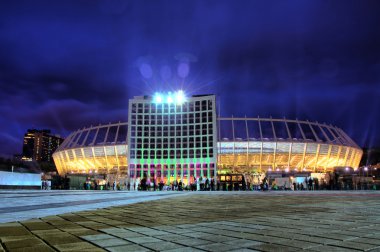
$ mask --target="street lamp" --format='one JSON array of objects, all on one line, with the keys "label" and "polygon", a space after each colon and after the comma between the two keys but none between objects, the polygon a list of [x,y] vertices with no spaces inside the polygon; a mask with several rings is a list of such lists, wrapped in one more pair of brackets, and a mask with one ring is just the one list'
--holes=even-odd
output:
[{"label": "street lamp", "polygon": [[368,167],[364,167],[364,169],[366,172],[366,179],[365,177],[366,185],[366,189],[368,189],[368,179],[367,181],[368,173]]}]

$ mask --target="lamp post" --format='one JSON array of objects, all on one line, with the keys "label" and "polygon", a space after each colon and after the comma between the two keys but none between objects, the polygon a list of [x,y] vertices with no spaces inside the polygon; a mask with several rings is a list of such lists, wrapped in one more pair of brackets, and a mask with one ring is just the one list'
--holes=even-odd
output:
[{"label": "lamp post", "polygon": [[364,169],[366,172],[366,179],[365,177],[366,185],[366,189],[368,189],[368,179],[367,181],[368,173],[368,167],[366,167],[368,166],[364,167]]}]

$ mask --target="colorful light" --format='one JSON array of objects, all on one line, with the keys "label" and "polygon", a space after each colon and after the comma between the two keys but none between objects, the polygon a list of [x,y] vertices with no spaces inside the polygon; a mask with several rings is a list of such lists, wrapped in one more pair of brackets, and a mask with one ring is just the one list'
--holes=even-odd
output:
[{"label": "colorful light", "polygon": [[172,103],[173,101],[173,99],[170,93],[169,94],[167,98],[167,103]]},{"label": "colorful light", "polygon": [[180,90],[174,93],[170,92],[169,92],[166,94],[159,93],[155,93],[153,97],[153,102],[157,104],[164,103],[162,102],[169,103],[174,103],[178,105],[182,105],[186,100],[186,97],[184,91]]},{"label": "colorful light", "polygon": [[163,99],[162,95],[158,93],[157,92],[154,96],[154,102],[157,103],[162,103]]},{"label": "colorful light", "polygon": [[180,105],[184,103],[185,101],[185,95],[183,91],[181,90],[180,90],[176,92],[175,95],[175,99],[177,104]]}]

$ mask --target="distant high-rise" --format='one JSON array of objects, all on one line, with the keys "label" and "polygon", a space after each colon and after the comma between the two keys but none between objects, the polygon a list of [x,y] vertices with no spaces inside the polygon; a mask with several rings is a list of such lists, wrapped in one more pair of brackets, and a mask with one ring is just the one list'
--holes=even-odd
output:
[{"label": "distant high-rise", "polygon": [[50,130],[43,129],[45,130],[28,129],[27,133],[24,136],[23,148],[23,152],[22,159],[25,160],[36,161],[49,162],[53,162],[52,155],[56,149],[60,146],[64,139],[57,135],[52,135]]}]

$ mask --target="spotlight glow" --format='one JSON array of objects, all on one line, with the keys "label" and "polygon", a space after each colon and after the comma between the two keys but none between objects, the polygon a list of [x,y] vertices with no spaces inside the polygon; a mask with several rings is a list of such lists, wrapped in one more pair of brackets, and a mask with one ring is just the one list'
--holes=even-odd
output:
[{"label": "spotlight glow", "polygon": [[172,97],[170,92],[167,98],[167,103],[172,103],[173,102],[173,98]]},{"label": "spotlight glow", "polygon": [[157,93],[154,95],[154,102],[157,103],[162,103],[163,99],[161,94]]},{"label": "spotlight glow", "polygon": [[159,93],[155,93],[153,97],[152,101],[157,104],[164,103],[174,103],[178,105],[182,105],[186,100],[186,97],[184,91],[180,90],[173,93],[171,92],[166,93],[168,94]]},{"label": "spotlight glow", "polygon": [[176,103],[179,105],[183,104],[185,101],[185,96],[183,91],[181,90],[180,90],[176,92],[175,97]]}]

